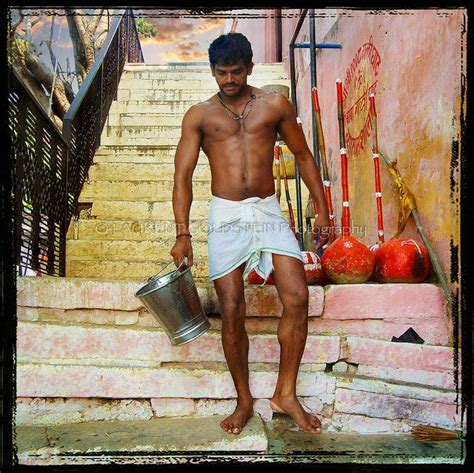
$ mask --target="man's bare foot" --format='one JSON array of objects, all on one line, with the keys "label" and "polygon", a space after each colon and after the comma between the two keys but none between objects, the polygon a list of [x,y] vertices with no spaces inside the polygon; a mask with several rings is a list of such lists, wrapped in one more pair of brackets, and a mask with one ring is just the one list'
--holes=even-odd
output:
[{"label": "man's bare foot", "polygon": [[322,429],[321,423],[317,417],[305,411],[296,397],[294,398],[288,398],[273,396],[270,401],[270,405],[273,411],[278,413],[282,413],[290,416],[301,430],[313,433],[320,433]]},{"label": "man's bare foot", "polygon": [[238,401],[237,406],[233,414],[232,414],[221,422],[220,425],[225,432],[236,434],[240,434],[243,428],[246,424],[248,420],[253,414],[253,400],[248,401]]}]

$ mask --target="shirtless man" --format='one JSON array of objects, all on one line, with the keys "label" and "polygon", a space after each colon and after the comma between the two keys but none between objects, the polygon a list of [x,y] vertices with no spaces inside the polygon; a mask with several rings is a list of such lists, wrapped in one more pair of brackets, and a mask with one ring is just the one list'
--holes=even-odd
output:
[{"label": "shirtless man", "polygon": [[[314,234],[320,233],[319,247],[326,242],[329,217],[320,174],[289,101],[282,95],[263,91],[246,83],[253,67],[251,46],[246,37],[239,33],[229,33],[216,39],[209,48],[211,71],[220,90],[217,94],[189,109],[183,119],[181,136],[176,150],[173,201],[177,236],[171,254],[177,266],[187,257],[187,265],[193,265],[193,255],[189,225],[189,214],[193,198],[192,187],[192,176],[201,147],[208,158],[211,172],[212,207],[226,210],[226,205],[257,211],[262,203],[276,215],[275,206],[280,207],[276,199],[272,168],[274,146],[278,133],[294,155],[302,178],[317,205],[319,213],[315,221]],[[321,423],[317,417],[305,411],[296,396],[296,380],[307,337],[308,325],[308,290],[300,251],[296,239],[289,229],[283,228],[281,236],[272,233],[271,242],[278,249],[255,250],[256,259],[271,258],[267,273],[274,268],[273,278],[283,309],[277,333],[281,351],[278,377],[271,403],[272,410],[290,415],[301,430],[316,433],[321,432]],[[253,399],[249,386],[248,357],[249,342],[245,327],[244,269],[250,258],[242,262],[242,257],[236,255],[236,263],[228,269],[212,276],[222,313],[222,343],[226,359],[237,393],[237,405],[235,411],[220,424],[226,432],[239,434],[253,413]],[[223,257],[236,251],[240,237],[226,232],[209,235],[209,264],[218,265]],[[223,242],[224,250],[211,261],[216,246],[221,245],[219,238],[233,238],[232,243]],[[281,240],[295,246],[288,250],[277,246]],[[261,241],[265,236],[261,235],[248,241]],[[263,216],[270,215],[269,211],[257,214]]]}]

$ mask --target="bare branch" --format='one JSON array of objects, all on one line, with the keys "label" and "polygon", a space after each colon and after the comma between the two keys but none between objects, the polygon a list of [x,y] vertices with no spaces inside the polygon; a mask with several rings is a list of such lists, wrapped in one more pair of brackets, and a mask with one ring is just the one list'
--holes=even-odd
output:
[{"label": "bare branch", "polygon": [[103,6],[101,9],[96,9],[94,12],[94,16],[88,27],[89,31],[94,35],[99,25],[103,15],[103,13],[105,9]]},{"label": "bare branch", "polygon": [[11,24],[11,32],[15,32],[18,27],[23,21],[25,16],[23,13],[22,9],[20,7],[19,12],[19,17],[16,21]]}]

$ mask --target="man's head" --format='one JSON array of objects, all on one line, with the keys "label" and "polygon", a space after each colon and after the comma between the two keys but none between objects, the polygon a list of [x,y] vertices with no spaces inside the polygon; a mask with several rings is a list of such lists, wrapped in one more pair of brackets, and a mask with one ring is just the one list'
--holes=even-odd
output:
[{"label": "man's head", "polygon": [[212,73],[221,91],[228,96],[238,96],[244,93],[247,87],[247,76],[252,73],[253,64],[252,60],[253,54],[250,43],[246,37],[240,33],[230,33],[222,35],[212,42],[208,50]]},{"label": "man's head", "polygon": [[208,50],[210,63],[213,68],[217,65],[228,66],[238,64],[241,60],[247,68],[253,64],[252,62],[253,54],[250,42],[248,40],[242,33],[228,33],[220,36],[212,42]]}]

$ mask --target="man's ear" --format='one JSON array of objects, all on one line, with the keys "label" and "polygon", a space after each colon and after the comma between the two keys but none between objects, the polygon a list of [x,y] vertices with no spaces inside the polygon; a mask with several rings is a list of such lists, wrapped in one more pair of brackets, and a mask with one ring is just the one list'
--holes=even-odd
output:
[{"label": "man's ear", "polygon": [[211,65],[210,67],[211,69],[212,76],[215,77],[215,66]]},{"label": "man's ear", "polygon": [[247,75],[251,75],[253,70],[254,63],[252,61],[249,66],[247,68]]}]

